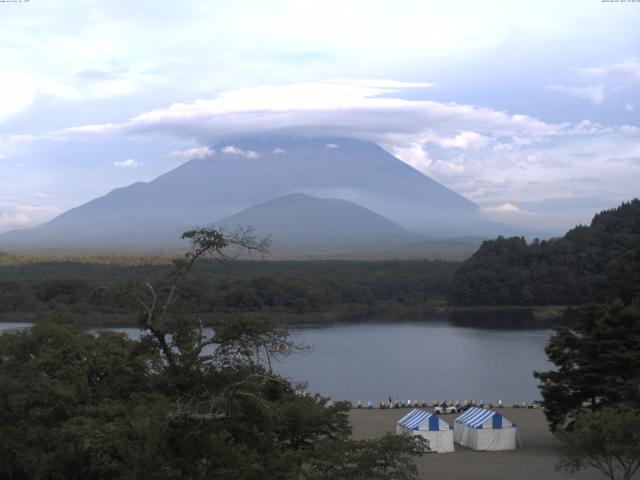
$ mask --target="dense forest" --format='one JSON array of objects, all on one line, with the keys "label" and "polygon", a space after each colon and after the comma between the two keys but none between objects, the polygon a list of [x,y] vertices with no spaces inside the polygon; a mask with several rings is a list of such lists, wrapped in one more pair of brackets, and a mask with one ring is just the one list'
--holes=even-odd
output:
[{"label": "dense forest", "polygon": [[[373,311],[398,311],[443,304],[446,300],[446,293],[458,263],[443,261],[302,261],[278,262],[256,261],[202,261],[182,287],[178,308],[184,313],[258,313],[277,316],[279,320],[294,320],[319,314],[362,313]],[[172,266],[153,261],[148,264],[127,265],[122,263],[54,262],[39,262],[0,267],[0,315],[3,320],[39,318],[62,313],[79,319],[86,324],[129,324],[137,320],[129,315],[131,308],[130,301],[119,293],[128,282],[142,282],[149,279],[161,285]]]},{"label": "dense forest", "polygon": [[509,238],[499,237],[495,240],[484,242],[476,253],[462,264],[456,272],[450,288],[449,299],[451,303],[459,305],[578,305],[601,301],[616,295],[627,301],[640,291],[640,200],[635,199],[618,207],[595,215],[589,226],[579,226],[569,231],[564,237],[543,241],[535,240],[529,244],[522,238],[517,237]]},{"label": "dense forest", "polygon": [[[617,208],[597,214],[589,226],[578,226],[561,238],[528,243],[521,237],[503,238],[484,242],[478,251],[465,262],[433,260],[356,261],[338,260],[310,261],[234,261],[214,260],[202,261],[182,287],[178,308],[185,313],[203,314],[205,323],[212,314],[260,313],[285,321],[323,318],[357,314],[415,311],[448,306],[498,306],[581,305],[602,301],[613,296],[628,300],[640,293],[640,200],[633,200]],[[71,259],[54,261],[21,260],[6,254],[0,260],[0,321],[41,319],[62,313],[88,324],[131,324],[137,321],[129,315],[131,302],[120,294],[125,284],[150,280],[161,286],[173,264],[163,257]]]}]

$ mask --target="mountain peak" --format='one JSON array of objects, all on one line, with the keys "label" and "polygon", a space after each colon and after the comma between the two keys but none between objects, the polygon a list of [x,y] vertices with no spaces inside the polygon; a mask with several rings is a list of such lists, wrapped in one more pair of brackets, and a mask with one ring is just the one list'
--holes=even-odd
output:
[{"label": "mountain peak", "polygon": [[48,246],[83,247],[107,244],[124,245],[128,244],[161,246],[174,243],[180,232],[195,225],[207,225],[253,206],[294,194],[288,201],[310,203],[324,198],[352,202],[410,231],[436,236],[480,235],[477,205],[399,160],[374,143],[350,138],[275,134],[229,138],[213,146],[215,153],[210,159],[189,161],[149,182],[129,185],[68,211],[29,234],[10,234],[0,238],[0,245],[15,242],[39,243]]}]

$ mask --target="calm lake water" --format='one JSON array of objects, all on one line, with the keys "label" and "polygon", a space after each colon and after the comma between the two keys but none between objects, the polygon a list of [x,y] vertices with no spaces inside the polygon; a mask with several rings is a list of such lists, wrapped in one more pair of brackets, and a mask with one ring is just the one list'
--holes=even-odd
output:
[{"label": "calm lake water", "polygon": [[[388,397],[429,401],[446,399],[453,400],[475,399],[508,404],[539,399],[537,383],[532,374],[533,370],[548,370],[551,366],[546,359],[544,348],[552,332],[550,328],[539,328],[527,319],[501,318],[470,318],[466,316],[447,316],[441,315],[415,321],[372,321],[296,327],[291,328],[292,337],[297,342],[311,347],[308,352],[299,352],[273,365],[275,369],[295,382],[308,382],[308,392],[318,392],[336,399],[371,401],[375,403]],[[0,331],[18,328],[25,324],[0,324]],[[120,329],[135,338],[140,334],[138,329]]]}]

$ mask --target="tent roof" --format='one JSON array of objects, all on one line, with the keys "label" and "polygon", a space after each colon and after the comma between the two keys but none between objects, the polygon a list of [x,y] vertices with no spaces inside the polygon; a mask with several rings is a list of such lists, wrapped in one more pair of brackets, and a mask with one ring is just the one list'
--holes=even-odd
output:
[{"label": "tent roof", "polygon": [[397,424],[413,430],[418,429],[426,420],[429,424],[429,430],[442,430],[440,423],[443,420],[429,412],[419,409],[414,409],[398,421]]},{"label": "tent roof", "polygon": [[514,425],[507,421],[502,422],[502,415],[494,411],[482,408],[472,407],[455,419],[455,423],[461,423],[473,428],[481,428],[486,421],[497,415],[500,419],[498,428],[502,428],[503,424],[506,426]]}]

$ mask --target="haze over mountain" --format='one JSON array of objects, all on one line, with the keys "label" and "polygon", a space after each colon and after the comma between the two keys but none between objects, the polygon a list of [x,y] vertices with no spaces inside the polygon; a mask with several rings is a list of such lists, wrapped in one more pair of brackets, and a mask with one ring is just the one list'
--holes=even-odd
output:
[{"label": "haze over mountain", "polygon": [[352,202],[338,199],[323,199],[299,193],[295,193],[274,199],[239,212],[217,222],[216,226],[226,231],[233,231],[248,225],[252,226],[257,237],[269,236],[271,240],[271,251],[294,248],[298,251],[332,252],[348,251],[358,248],[370,250],[399,249],[422,238],[414,234],[381,216]]},{"label": "haze over mountain", "polygon": [[[313,225],[325,225],[324,232],[330,232],[329,225],[348,225],[350,213],[363,221],[353,223],[350,229],[333,228],[331,241],[372,238],[401,236],[411,231],[428,237],[485,236],[514,232],[506,227],[483,220],[475,204],[402,162],[374,143],[344,138],[312,138],[300,136],[269,135],[230,139],[213,147],[214,154],[204,159],[189,161],[150,182],[140,182],[118,189],[62,214],[48,223],[32,230],[14,231],[0,236],[0,246],[15,246],[39,248],[87,248],[160,247],[179,245],[178,238],[181,231],[196,225],[208,225],[224,219],[221,224],[240,223],[257,226],[265,234],[279,232],[280,236],[291,235],[294,241],[315,239],[320,230]],[[255,206],[293,193],[302,193],[318,197],[344,200],[355,203],[322,202],[300,194],[263,205]],[[288,209],[299,221],[295,227],[292,222],[282,223],[284,215],[276,213],[279,208]]]}]

